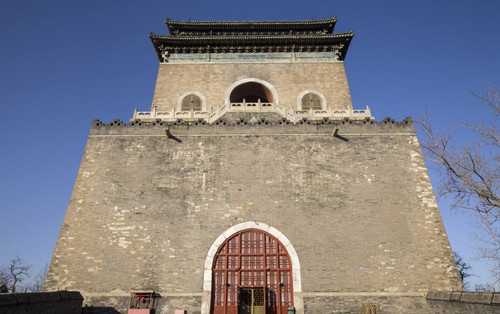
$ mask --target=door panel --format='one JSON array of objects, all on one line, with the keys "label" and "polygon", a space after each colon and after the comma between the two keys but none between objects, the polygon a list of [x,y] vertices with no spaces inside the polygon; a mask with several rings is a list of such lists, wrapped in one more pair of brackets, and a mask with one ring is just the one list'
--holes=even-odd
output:
[{"label": "door panel", "polygon": [[218,314],[279,314],[287,313],[288,306],[293,306],[292,270],[290,256],[282,243],[273,236],[261,230],[248,229],[239,232],[230,237],[220,246],[214,259],[212,286],[212,304],[211,313]]}]

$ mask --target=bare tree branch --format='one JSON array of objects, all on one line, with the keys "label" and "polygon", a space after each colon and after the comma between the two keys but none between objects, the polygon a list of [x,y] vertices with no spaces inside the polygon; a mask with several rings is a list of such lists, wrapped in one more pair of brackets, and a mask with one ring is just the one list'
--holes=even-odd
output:
[{"label": "bare tree branch", "polygon": [[460,254],[458,252],[454,251],[453,250],[454,255],[461,278],[464,285],[467,288],[469,284],[466,279],[472,276],[474,275],[470,272],[470,271],[472,267],[464,261]]},{"label": "bare tree branch", "polygon": [[32,266],[21,259],[21,258],[17,256],[11,259],[8,265],[4,267],[0,270],[0,285],[5,285],[8,291],[14,293],[18,290],[20,284],[22,284],[25,280],[29,278]]},{"label": "bare tree branch", "polygon": [[492,112],[492,124],[487,126],[483,123],[467,124],[460,125],[462,130],[471,131],[475,141],[468,144],[452,144],[454,137],[432,126],[426,110],[422,120],[417,121],[417,125],[423,136],[422,147],[427,159],[433,162],[441,176],[441,181],[439,185],[439,196],[450,195],[453,199],[452,208],[458,209],[475,213],[480,217],[482,235],[481,239],[484,246],[480,251],[482,257],[494,262],[495,285],[500,283],[500,230],[498,225],[500,218],[500,129],[499,125],[500,115],[500,88],[488,86],[486,95],[474,94],[482,103],[487,105]]},{"label": "bare tree branch", "polygon": [[41,292],[45,281],[46,275],[48,268],[48,264],[46,264],[43,269],[40,270],[35,276],[32,281],[26,288],[27,291],[34,292]]}]

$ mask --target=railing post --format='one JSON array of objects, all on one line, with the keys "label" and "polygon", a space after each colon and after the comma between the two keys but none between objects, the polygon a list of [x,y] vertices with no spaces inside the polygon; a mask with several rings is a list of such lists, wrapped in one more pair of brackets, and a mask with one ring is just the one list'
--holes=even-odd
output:
[{"label": "railing post", "polygon": [[156,118],[156,106],[152,106],[152,108],[151,112],[152,118]]},{"label": "railing post", "polygon": [[137,115],[138,111],[137,106],[134,110],[133,119],[137,119]]},{"label": "railing post", "polygon": [[261,100],[262,99],[258,98],[258,103],[257,101],[258,105],[258,109],[260,112],[261,108]]}]

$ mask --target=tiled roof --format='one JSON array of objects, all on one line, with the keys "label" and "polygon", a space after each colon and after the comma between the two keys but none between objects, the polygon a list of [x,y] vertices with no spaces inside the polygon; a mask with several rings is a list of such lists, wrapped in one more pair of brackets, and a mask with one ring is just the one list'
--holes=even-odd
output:
[{"label": "tiled roof", "polygon": [[241,45],[288,45],[329,44],[351,40],[355,33],[351,31],[347,33],[329,34],[304,34],[298,35],[294,34],[278,35],[232,35],[210,36],[176,36],[158,35],[151,33],[149,36],[153,42],[163,43],[169,45],[193,46],[208,45],[228,46]]},{"label": "tiled roof", "polygon": [[216,36],[176,36],[158,35],[151,33],[150,37],[159,59],[162,60],[162,51],[174,52],[178,51],[183,52],[188,51],[192,53],[223,52],[234,52],[247,51],[251,52],[274,51],[291,51],[295,52],[308,51],[333,51],[337,48],[341,54],[340,59],[344,59],[350,42],[354,35],[352,31],[347,33],[331,34],[296,34],[274,35],[236,35],[236,34]]},{"label": "tiled roof", "polygon": [[208,31],[219,32],[229,32],[274,31],[324,31],[327,33],[332,33],[337,20],[335,16],[329,19],[313,20],[281,21],[183,21],[167,19],[166,22],[168,29],[171,35],[184,32],[204,32]]}]

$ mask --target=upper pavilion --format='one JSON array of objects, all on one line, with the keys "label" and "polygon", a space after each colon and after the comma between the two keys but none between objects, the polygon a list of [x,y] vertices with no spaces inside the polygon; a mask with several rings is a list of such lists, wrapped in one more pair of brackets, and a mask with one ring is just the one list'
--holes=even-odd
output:
[{"label": "upper pavilion", "polygon": [[350,43],[354,35],[353,31],[345,33],[333,33],[337,18],[333,17],[329,19],[315,20],[281,21],[213,21],[208,22],[196,21],[182,21],[167,19],[166,22],[170,35],[159,35],[151,33],[150,37],[160,62],[168,62],[170,54],[238,53],[259,53],[286,52],[290,53],[313,52],[332,52],[336,60],[344,60]]},{"label": "upper pavilion", "polygon": [[334,33],[337,17],[317,20],[256,21],[188,21],[165,19],[169,35],[149,34],[160,64],[150,111],[135,111],[132,121],[178,123],[202,123],[215,124],[232,119],[254,121],[266,119],[271,122],[302,123],[332,123],[348,119],[360,121],[373,119],[370,109],[354,109],[351,98],[344,62],[354,32]]}]

